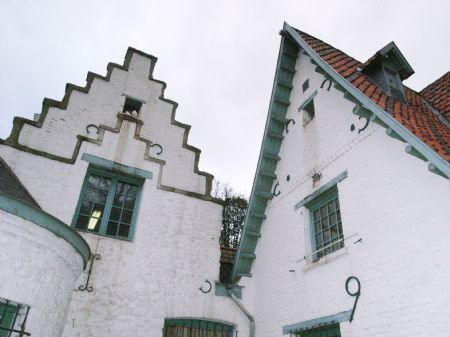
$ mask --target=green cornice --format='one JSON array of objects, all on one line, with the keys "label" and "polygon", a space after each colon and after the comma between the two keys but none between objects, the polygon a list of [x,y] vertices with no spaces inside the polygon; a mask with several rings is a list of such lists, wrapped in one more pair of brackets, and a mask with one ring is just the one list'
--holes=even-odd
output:
[{"label": "green cornice", "polygon": [[234,284],[241,276],[251,277],[250,269],[255,258],[255,249],[260,236],[260,231],[264,216],[265,211],[268,201],[274,197],[272,190],[273,182],[277,179],[274,173],[276,169],[277,163],[280,159],[278,155],[284,135],[283,134],[287,120],[286,119],[286,114],[289,102],[298,50],[296,44],[289,39],[283,36],[281,41],[272,93],[261,148],[249,203],[249,206],[243,229],[241,240],[235,259],[231,279]]},{"label": "green cornice", "polygon": [[45,229],[68,242],[80,255],[81,255],[85,268],[90,257],[91,252],[89,247],[85,240],[75,231],[69,226],[58,219],[40,209],[13,197],[0,193],[0,209],[8,213],[13,214],[39,226]]},{"label": "green cornice", "polygon": [[341,312],[333,315],[327,316],[322,317],[306,321],[284,326],[282,328],[282,333],[285,334],[294,333],[298,333],[304,331],[329,325],[337,324],[343,322],[349,321],[351,316],[352,310],[348,310],[350,311]]}]

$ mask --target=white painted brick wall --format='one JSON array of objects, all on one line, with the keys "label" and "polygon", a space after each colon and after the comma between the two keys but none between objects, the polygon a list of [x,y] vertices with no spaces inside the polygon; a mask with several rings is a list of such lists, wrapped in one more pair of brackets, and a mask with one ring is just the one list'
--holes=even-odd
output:
[{"label": "white painted brick wall", "polygon": [[26,325],[26,331],[34,337],[41,337],[60,336],[64,327],[75,281],[81,273],[83,268],[83,262],[81,257],[69,243],[50,232],[26,220],[0,210],[0,297],[31,306]]},{"label": "white painted brick wall", "polygon": [[[245,304],[253,308],[256,321],[256,333],[257,337],[282,336],[282,326],[350,310],[355,300],[345,292],[345,282],[348,276],[357,276],[361,282],[361,294],[353,323],[341,323],[342,337],[434,336],[441,337],[450,336],[450,293],[447,288],[450,283],[450,246],[447,241],[450,234],[450,191],[448,181],[427,171],[426,163],[405,153],[403,143],[387,136],[384,129],[373,123],[362,133],[350,132],[352,122],[360,129],[365,123],[352,113],[353,104],[343,98],[343,94],[333,88],[329,92],[319,88],[324,78],[316,72],[306,56],[301,55],[298,61],[288,118],[294,118],[298,123],[290,128],[284,139],[280,154],[281,158],[276,173],[280,182],[281,195],[270,202],[266,212],[267,217],[262,227],[262,236],[255,251],[257,256],[252,269],[253,278],[245,283],[252,288],[251,296],[245,297]],[[337,176],[348,169],[348,177],[338,184],[344,235],[355,237],[345,242],[346,247],[314,263],[303,261],[303,256],[311,253],[309,234],[309,214],[307,209],[294,210],[294,205],[319,187]],[[301,124],[301,115],[296,108],[317,88],[319,92],[314,101],[316,114],[315,119],[304,128]],[[313,188],[311,174],[314,169],[323,174],[320,184]],[[307,77],[310,81],[310,88],[303,94],[300,87]],[[362,236],[362,243],[352,244]],[[291,178],[289,182],[285,178],[289,174]]]},{"label": "white painted brick wall", "polygon": [[[229,298],[214,296],[214,290],[204,295],[198,288],[205,285],[205,277],[214,284],[219,277],[219,242],[222,206],[212,202],[158,189],[159,164],[144,159],[145,144],[133,138],[136,124],[125,120],[119,133],[106,131],[101,145],[83,142],[78,159],[73,166],[0,145],[0,155],[10,166],[44,210],[70,224],[72,220],[88,165],[80,156],[85,153],[152,172],[154,178],[145,180],[133,241],[126,241],[82,233],[93,253],[101,254],[101,260],[95,261],[90,283],[94,289],[91,293],[78,291],[78,286],[85,283],[87,271],[69,288],[73,295],[67,320],[59,322],[65,324],[64,337],[162,336],[164,318],[188,317],[224,321],[235,325],[240,337],[248,336],[249,325],[247,319]],[[67,112],[51,109],[43,128],[38,130],[25,126],[20,139],[21,143],[55,154],[71,156],[77,134],[83,134],[87,124],[103,124],[114,127],[124,100],[123,93],[145,100],[139,116],[143,122],[141,136],[160,144],[165,148],[160,158],[168,162],[163,167],[162,184],[203,194],[205,190],[205,177],[194,173],[194,151],[182,148],[185,129],[171,124],[172,105],[158,99],[163,85],[148,80],[149,60],[135,53],[128,73],[117,69],[113,71],[110,82],[95,79],[89,94],[73,93]],[[56,334],[45,337],[60,337]]]}]

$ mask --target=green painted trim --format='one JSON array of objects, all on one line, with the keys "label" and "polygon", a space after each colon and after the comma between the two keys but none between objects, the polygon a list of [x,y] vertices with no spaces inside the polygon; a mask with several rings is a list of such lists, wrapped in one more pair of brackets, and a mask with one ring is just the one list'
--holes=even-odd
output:
[{"label": "green painted trim", "polygon": [[83,153],[81,159],[92,164],[108,170],[117,171],[125,174],[139,177],[145,179],[153,179],[153,173],[149,171],[141,169],[128,166],[115,162],[89,154]]},{"label": "green painted trim", "polygon": [[305,107],[306,106],[314,99],[318,92],[317,91],[316,89],[300,106],[298,109],[298,112],[302,111]]},{"label": "green painted trim", "polygon": [[57,236],[67,241],[81,255],[85,268],[86,266],[91,254],[89,246],[83,238],[74,230],[69,226],[53,216],[45,212],[44,211],[22,201],[0,193],[0,209],[6,212],[13,214],[37,225],[51,232]]},{"label": "green painted trim", "polygon": [[[89,166],[86,173],[81,189],[77,205],[72,219],[71,226],[74,230],[115,239],[118,239],[126,241],[132,241],[134,234],[138,215],[140,206],[140,201],[142,193],[143,184],[145,180],[140,177],[123,175],[122,173],[110,171],[94,166]],[[91,174],[93,174],[109,178],[111,179],[111,184],[108,193],[101,224],[98,233],[93,231],[76,229],[76,224],[83,199],[88,183],[88,179]],[[130,230],[127,238],[109,235],[106,234],[107,226],[111,210],[113,206],[113,200],[118,181],[129,183],[138,186],[130,226]]]},{"label": "green painted trim", "polygon": [[332,325],[337,324],[343,322],[349,321],[351,314],[352,310],[350,310],[331,315],[318,318],[293,324],[284,326],[282,327],[282,331],[283,335],[291,333],[304,331],[324,326],[325,325]]},{"label": "green painted trim", "polygon": [[294,42],[282,35],[278,56],[276,70],[274,78],[271,97],[262,141],[251,193],[249,200],[249,205],[247,215],[243,227],[241,241],[235,257],[231,278],[232,282],[235,284],[240,277],[251,277],[250,269],[254,260],[243,256],[243,254],[254,253],[257,242],[260,236],[259,232],[263,219],[262,217],[255,217],[251,214],[259,214],[264,215],[268,201],[273,198],[272,188],[273,182],[273,177],[279,158],[279,152],[283,137],[284,128],[285,124],[280,122],[286,115],[291,92],[292,82],[295,71],[296,58],[298,53],[298,48]]},{"label": "green painted trim", "polygon": [[348,177],[348,171],[344,171],[336,177],[306,197],[300,201],[295,205],[294,209],[297,210],[303,206],[310,207],[312,202],[314,202],[318,197],[322,197],[326,192],[334,187],[340,182],[346,178]]},{"label": "green painted trim", "polygon": [[418,151],[428,162],[433,164],[436,169],[440,171],[448,178],[450,178],[450,164],[438,154],[394,118],[386,112],[338,73],[317,54],[301,37],[294,28],[285,22],[284,25],[283,31],[291,36],[296,42],[319,67],[321,68],[340,86],[354,98],[363,106],[373,112],[378,119],[393,130],[397,134]]},{"label": "green painted trim", "polygon": [[218,296],[230,297],[229,291],[231,288],[233,293],[237,298],[242,299],[242,286],[225,284],[224,283],[216,282],[215,285],[215,295]]},{"label": "green painted trim", "polygon": [[217,320],[205,318],[178,317],[176,318],[165,318],[164,321],[163,336],[167,337],[166,331],[168,326],[183,327],[188,327],[200,329],[210,329],[222,332],[227,332],[228,337],[232,337],[235,329],[236,325],[228,322]]}]

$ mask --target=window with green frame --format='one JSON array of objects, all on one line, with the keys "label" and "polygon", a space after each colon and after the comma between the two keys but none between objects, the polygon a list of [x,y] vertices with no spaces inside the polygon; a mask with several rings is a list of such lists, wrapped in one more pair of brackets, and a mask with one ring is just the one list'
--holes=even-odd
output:
[{"label": "window with green frame", "polygon": [[312,256],[316,260],[339,249],[344,247],[344,234],[343,234],[341,217],[337,186],[334,186],[310,202],[305,206],[309,209],[311,226]]},{"label": "window with green frame", "polygon": [[134,232],[134,228],[136,221],[142,187],[144,179],[105,170],[95,167],[89,166],[82,188],[72,224],[74,228],[80,231],[85,231],[116,238],[131,240]]},{"label": "window with green frame", "polygon": [[219,322],[205,320],[193,319],[185,319],[166,319],[164,327],[164,333],[163,337],[232,337],[233,333],[233,326]]},{"label": "window with green frame", "polygon": [[8,304],[8,302],[6,303],[1,303],[0,301],[0,337],[6,337],[10,335],[13,328],[14,322],[13,322],[17,312],[17,307],[13,305]]},{"label": "window with green frame", "polygon": [[336,325],[332,325],[313,329],[300,332],[291,333],[291,336],[300,337],[341,337],[340,329],[339,324],[334,324]]}]

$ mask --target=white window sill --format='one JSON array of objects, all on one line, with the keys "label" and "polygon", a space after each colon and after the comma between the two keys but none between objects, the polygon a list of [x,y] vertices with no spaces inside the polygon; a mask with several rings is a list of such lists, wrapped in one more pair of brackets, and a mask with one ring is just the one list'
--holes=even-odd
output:
[{"label": "white window sill", "polygon": [[322,257],[318,260],[312,260],[312,258],[311,257],[305,260],[305,264],[301,267],[302,272],[308,272],[308,271],[319,267],[330,263],[343,257],[348,255],[348,247],[344,247],[332,253],[326,255]]}]

